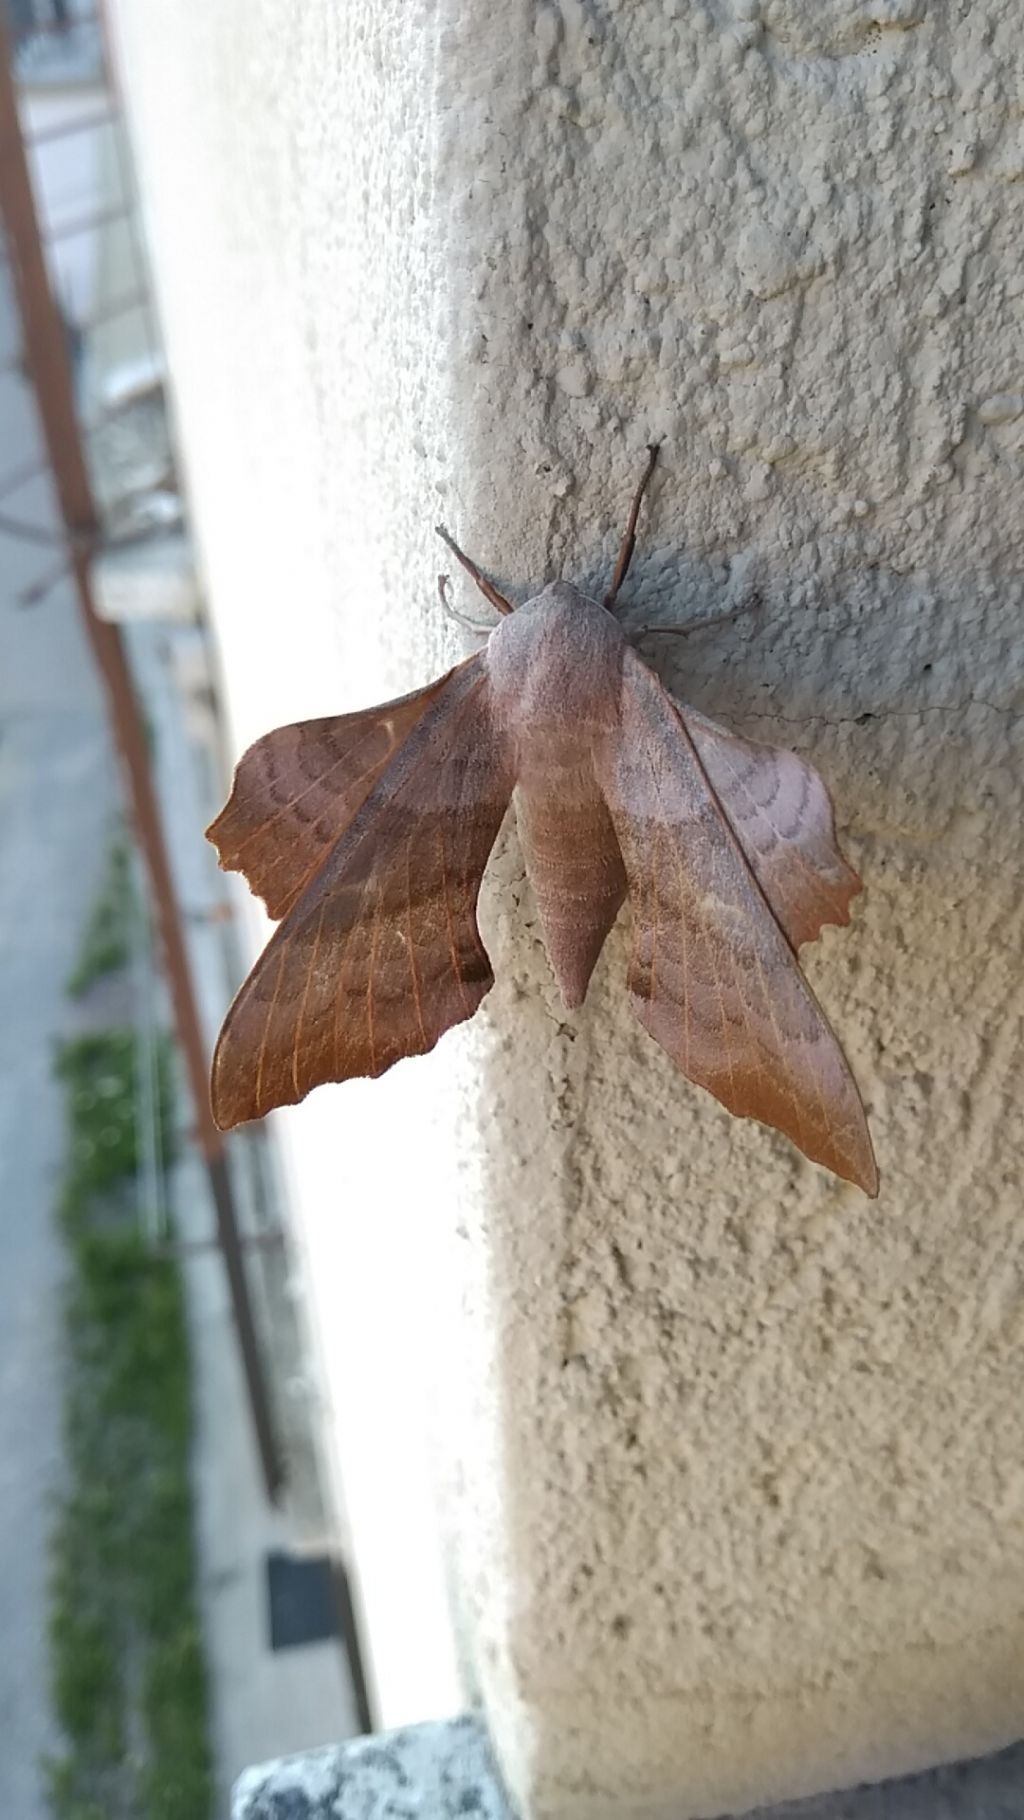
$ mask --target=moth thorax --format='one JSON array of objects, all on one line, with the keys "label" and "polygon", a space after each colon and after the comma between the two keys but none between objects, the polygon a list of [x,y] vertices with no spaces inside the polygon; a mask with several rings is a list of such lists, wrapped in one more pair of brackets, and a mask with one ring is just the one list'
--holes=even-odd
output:
[{"label": "moth thorax", "polygon": [[558,732],[587,739],[599,730],[612,728],[618,724],[624,637],[609,612],[568,583],[554,583],[502,621],[489,640],[487,659],[496,710],[521,745],[535,735]]}]

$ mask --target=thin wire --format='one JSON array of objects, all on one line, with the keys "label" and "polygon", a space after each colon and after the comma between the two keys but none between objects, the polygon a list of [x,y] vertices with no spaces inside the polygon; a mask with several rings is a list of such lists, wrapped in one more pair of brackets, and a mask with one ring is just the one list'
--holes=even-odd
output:
[{"label": "thin wire", "polygon": [[97,229],[125,217],[128,213],[128,205],[117,204],[84,216],[75,216],[54,224],[48,224],[45,231],[45,237],[48,245],[60,240],[74,237]]},{"label": "thin wire", "polygon": [[41,526],[37,526],[0,511],[0,534],[49,549],[77,549],[87,552],[92,550],[100,540],[99,532],[69,533],[63,526],[58,530],[51,530]]},{"label": "thin wire", "polygon": [[27,148],[32,148],[82,133],[94,128],[98,129],[109,124],[118,117],[118,110],[107,110],[90,116],[81,116],[73,120],[40,130],[30,135],[25,135],[23,141]]},{"label": "thin wire", "polygon": [[[0,511],[0,533],[42,547],[68,550],[89,555],[104,550],[116,550],[140,545],[166,533],[167,526],[159,524],[149,525],[118,535],[112,535],[101,529],[77,532],[63,528],[51,531],[44,527],[35,525]],[[118,503],[122,505],[138,497],[144,497],[154,489],[147,485],[127,491]]]}]

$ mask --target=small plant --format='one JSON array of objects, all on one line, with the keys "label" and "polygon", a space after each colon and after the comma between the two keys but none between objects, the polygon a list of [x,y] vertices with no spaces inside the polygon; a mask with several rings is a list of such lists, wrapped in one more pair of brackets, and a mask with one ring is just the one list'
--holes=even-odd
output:
[{"label": "small plant", "polygon": [[[84,1034],[60,1047],[55,1069],[67,1088],[70,1135],[70,1145],[64,1202],[78,1205],[89,1196],[133,1176],[138,1166],[138,1134],[136,1129],[138,1046],[134,1031],[114,1028]],[[170,1161],[172,1138],[171,1058],[166,1038],[157,1043],[157,1115],[160,1127],[160,1154]]]}]

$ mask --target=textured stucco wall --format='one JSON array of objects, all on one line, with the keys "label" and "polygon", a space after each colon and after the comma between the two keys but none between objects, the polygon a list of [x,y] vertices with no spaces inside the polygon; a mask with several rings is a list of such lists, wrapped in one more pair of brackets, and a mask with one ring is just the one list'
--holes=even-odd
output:
[{"label": "textured stucco wall", "polygon": [[[392,1721],[456,1682],[441,1587],[449,1579],[506,1772],[536,1815],[701,1814],[983,1749],[1024,1732],[1024,1445],[1021,1196],[1021,482],[1024,477],[1024,37],[1013,0],[800,0],[484,6],[226,0],[218,6],[118,7],[194,496],[239,745],[279,719],[353,706],[425,679],[461,648],[432,601],[437,513],[513,592],[560,571],[585,585],[606,575],[644,442],[664,439],[630,596],[641,620],[713,615],[760,589],[761,611],[657,653],[665,675],[704,711],[812,755],[834,788],[843,836],[868,885],[850,931],[829,932],[806,966],[865,1086],[884,1184],[874,1206],[687,1086],[623,1011],[624,927],[614,933],[582,1014],[560,1011],[511,839],[496,858],[482,916],[499,981],[479,1018],[380,1084],[325,1091],[287,1119],[378,1675]],[[428,1415],[445,1498],[446,1558],[425,1524]]]}]

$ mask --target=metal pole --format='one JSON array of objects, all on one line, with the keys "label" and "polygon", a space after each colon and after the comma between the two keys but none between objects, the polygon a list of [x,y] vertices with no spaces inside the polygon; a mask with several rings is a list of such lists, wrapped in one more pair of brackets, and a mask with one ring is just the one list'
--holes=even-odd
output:
[{"label": "metal pole", "polygon": [[29,370],[34,383],[46,445],[68,539],[69,561],[84,626],[105,687],[111,723],[127,782],[136,833],[147,865],[176,1024],[194,1102],[197,1134],[207,1167],[215,1206],[218,1238],[226,1269],[267,1495],[274,1499],[283,1479],[255,1328],[223,1138],[213,1121],[208,1094],[208,1062],[149,761],[146,737],[120,629],[97,616],[91,588],[90,547],[99,539],[100,527],[79,432],[63,329],[49,279],[18,113],[6,26],[0,14],[0,206],[7,235]]}]

